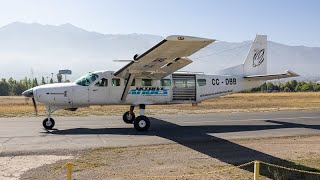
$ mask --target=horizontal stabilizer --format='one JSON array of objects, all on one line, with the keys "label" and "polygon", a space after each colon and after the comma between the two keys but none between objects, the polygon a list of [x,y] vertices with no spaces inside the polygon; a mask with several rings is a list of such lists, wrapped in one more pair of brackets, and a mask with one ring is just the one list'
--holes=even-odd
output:
[{"label": "horizontal stabilizer", "polygon": [[286,73],[280,74],[274,74],[260,75],[248,76],[244,77],[245,79],[252,80],[268,80],[279,79],[284,78],[295,77],[299,76],[299,75],[291,71],[286,71]]}]

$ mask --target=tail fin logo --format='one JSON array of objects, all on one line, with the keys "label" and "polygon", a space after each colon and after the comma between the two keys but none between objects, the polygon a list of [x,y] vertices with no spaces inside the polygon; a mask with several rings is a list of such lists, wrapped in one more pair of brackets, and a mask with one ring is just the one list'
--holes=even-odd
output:
[{"label": "tail fin logo", "polygon": [[265,49],[263,49],[259,51],[254,54],[253,59],[253,67],[256,67],[260,65],[264,61],[264,57]]}]

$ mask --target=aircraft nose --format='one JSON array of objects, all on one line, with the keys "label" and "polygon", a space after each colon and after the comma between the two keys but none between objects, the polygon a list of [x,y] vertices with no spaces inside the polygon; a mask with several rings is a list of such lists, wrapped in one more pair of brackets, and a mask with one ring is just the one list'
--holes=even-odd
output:
[{"label": "aircraft nose", "polygon": [[33,89],[31,89],[33,88],[29,89],[23,92],[22,95],[26,97],[33,97]]}]

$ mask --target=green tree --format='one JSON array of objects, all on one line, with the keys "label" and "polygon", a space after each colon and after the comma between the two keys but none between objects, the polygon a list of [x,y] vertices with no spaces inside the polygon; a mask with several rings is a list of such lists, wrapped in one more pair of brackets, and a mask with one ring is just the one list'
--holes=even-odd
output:
[{"label": "green tree", "polygon": [[2,78],[1,82],[0,83],[0,96],[9,96],[10,94],[10,88],[9,83],[5,80],[7,79]]},{"label": "green tree", "polygon": [[319,92],[320,90],[320,84],[315,83],[313,86],[314,91],[315,91]]},{"label": "green tree", "polygon": [[289,87],[285,87],[284,90],[286,92],[290,92],[291,91]]},{"label": "green tree", "polygon": [[307,84],[308,86],[308,91],[314,91],[313,87],[314,87],[312,82],[308,82]]},{"label": "green tree", "polygon": [[16,85],[15,83],[12,94],[15,95],[21,95],[22,93],[23,92],[28,89],[25,85],[26,84],[21,83],[17,83]]},{"label": "green tree", "polygon": [[295,89],[298,84],[299,83],[295,80],[291,80],[293,81],[290,81],[290,85],[291,85],[290,89],[293,90]]},{"label": "green tree", "polygon": [[301,91],[303,92],[305,92],[309,91],[309,85],[305,83],[305,85],[304,83],[301,87]]},{"label": "green tree", "polygon": [[32,87],[34,87],[38,86],[38,83],[37,78],[34,78],[32,82]]},{"label": "green tree", "polygon": [[[283,86],[283,90],[285,91],[285,89],[289,88],[289,90],[293,90],[294,88],[293,89],[290,83],[291,82],[286,81],[288,82],[285,82]],[[286,92],[288,92],[287,90]]]},{"label": "green tree", "polygon": [[50,82],[51,85],[53,83],[53,79],[51,77]]},{"label": "green tree", "polygon": [[8,81],[10,89],[10,95],[15,95],[13,93],[13,89],[16,83],[17,83],[16,80],[14,80],[11,76]]},{"label": "green tree", "polygon": [[32,82],[30,78],[28,80],[27,87],[28,89],[33,87],[32,84]]},{"label": "green tree", "polygon": [[21,83],[26,87],[28,87],[28,78],[26,77],[22,80],[20,80],[20,84]]},{"label": "green tree", "polygon": [[301,90],[301,86],[297,85],[299,86],[295,86],[297,87],[293,90],[296,92],[300,92]]},{"label": "green tree", "polygon": [[267,82],[267,89],[268,91],[272,91],[275,90],[274,85],[272,82]]},{"label": "green tree", "polygon": [[265,82],[262,86],[261,84],[260,90],[262,91],[266,91],[267,90],[267,86]]},{"label": "green tree", "polygon": [[42,86],[44,84],[46,84],[45,78],[43,76],[41,82]]}]

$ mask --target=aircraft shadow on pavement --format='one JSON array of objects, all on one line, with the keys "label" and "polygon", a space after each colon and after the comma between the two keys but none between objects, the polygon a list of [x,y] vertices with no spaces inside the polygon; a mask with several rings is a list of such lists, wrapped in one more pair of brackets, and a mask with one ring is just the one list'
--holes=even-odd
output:
[{"label": "aircraft shadow on pavement", "polygon": [[[250,161],[257,160],[273,163],[304,170],[319,172],[319,170],[305,166],[296,164],[287,160],[262,152],[235,143],[228,140],[210,135],[207,133],[223,133],[232,132],[253,131],[277,129],[288,128],[308,128],[320,130],[320,125],[310,125],[291,123],[279,121],[267,120],[266,122],[274,123],[277,125],[211,125],[189,126],[182,126],[159,119],[151,118],[152,126],[148,132],[138,132],[133,128],[100,128],[96,129],[84,128],[78,128],[52,131],[47,133],[62,135],[72,135],[95,134],[126,135],[143,135],[158,136],[170,140],[187,147],[221,161],[236,166]],[[283,170],[275,169],[262,165],[260,167],[260,174],[269,178],[274,179],[320,179],[320,177],[315,175],[310,175]],[[253,165],[250,166],[242,167],[242,169],[253,172]]]}]

